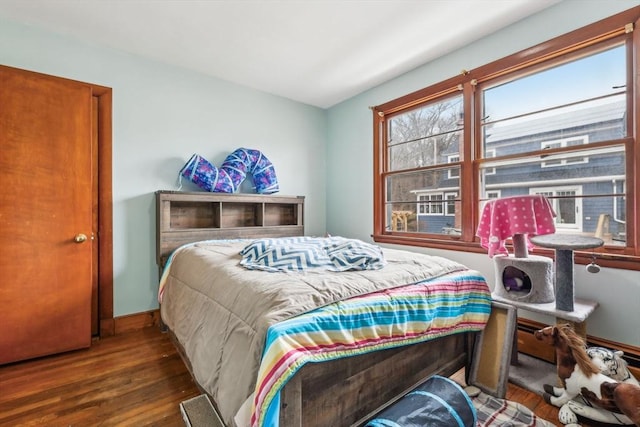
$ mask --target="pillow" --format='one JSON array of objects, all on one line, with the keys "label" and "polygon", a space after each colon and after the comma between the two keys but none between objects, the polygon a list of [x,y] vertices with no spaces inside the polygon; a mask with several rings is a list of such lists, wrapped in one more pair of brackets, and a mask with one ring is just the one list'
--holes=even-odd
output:
[{"label": "pillow", "polygon": [[330,238],[332,241],[327,248],[327,253],[333,266],[334,271],[361,270],[380,269],[384,267],[385,263],[381,248],[355,239]]},{"label": "pillow", "polygon": [[300,271],[309,268],[317,267],[329,264],[329,259],[323,248],[322,239],[318,238],[304,237],[296,237],[292,238],[270,239],[260,239],[254,241],[241,250],[240,254],[243,257],[240,264],[249,269],[257,269],[267,271]]},{"label": "pillow", "polygon": [[255,240],[239,251],[242,258],[240,262],[245,268],[269,271],[302,271],[307,269],[318,268],[334,271],[381,269],[385,263],[380,248],[358,240],[338,237],[320,238],[303,236],[299,237]]}]

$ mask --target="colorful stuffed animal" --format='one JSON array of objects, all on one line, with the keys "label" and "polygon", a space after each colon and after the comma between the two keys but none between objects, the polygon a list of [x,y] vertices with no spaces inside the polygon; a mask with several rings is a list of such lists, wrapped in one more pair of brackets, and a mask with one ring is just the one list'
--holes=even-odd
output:
[{"label": "colorful stuffed animal", "polygon": [[516,291],[527,292],[531,291],[531,280],[524,271],[512,266],[506,266],[503,272],[503,277],[502,277],[504,286],[507,291]]},{"label": "colorful stuffed animal", "polygon": [[[621,424],[626,425],[631,420],[622,419],[620,414],[601,409],[597,407],[593,407],[582,395],[579,395],[561,407],[558,415],[559,421],[567,427],[578,427],[578,416],[609,424]],[[587,354],[600,370],[601,373],[620,382],[629,383],[639,385],[638,381],[632,374],[628,368],[627,363],[622,357],[624,353],[621,351],[616,351],[602,347],[588,347],[586,350]],[[548,385],[544,387],[546,392],[552,394],[559,393],[552,387]]]},{"label": "colorful stuffed animal", "polygon": [[616,424],[636,425],[640,427],[640,386],[632,382],[620,382],[601,373],[599,368],[588,355],[583,339],[574,332],[572,326],[568,325],[550,326],[535,332],[535,338],[555,348],[558,374],[563,387],[544,386],[545,393],[544,397],[546,402],[562,408],[559,414],[560,421],[573,423],[577,422],[577,416],[573,419],[568,415],[572,413],[596,420]]},{"label": "colorful stuffed animal", "polygon": [[622,357],[625,354],[621,351],[616,351],[602,347],[588,347],[586,350],[587,354],[600,370],[601,373],[620,382],[625,382],[640,385],[637,379],[632,374],[628,368],[627,363]]}]

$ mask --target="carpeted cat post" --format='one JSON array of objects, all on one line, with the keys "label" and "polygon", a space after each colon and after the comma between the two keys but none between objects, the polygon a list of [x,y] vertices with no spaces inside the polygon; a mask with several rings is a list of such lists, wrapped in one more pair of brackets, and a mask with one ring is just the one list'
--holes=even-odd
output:
[{"label": "carpeted cat post", "polygon": [[574,290],[575,286],[573,273],[574,267],[574,255],[573,251],[579,249],[590,249],[602,246],[604,245],[604,240],[597,238],[588,236],[553,234],[552,235],[536,236],[532,238],[532,242],[539,246],[549,248],[555,249],[556,266],[555,277],[556,303],[556,310],[569,311],[574,311],[574,301],[575,303]]}]

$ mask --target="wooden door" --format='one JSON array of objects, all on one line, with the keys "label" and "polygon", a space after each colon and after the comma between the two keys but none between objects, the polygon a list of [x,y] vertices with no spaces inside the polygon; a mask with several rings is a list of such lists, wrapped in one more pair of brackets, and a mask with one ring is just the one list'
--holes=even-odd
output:
[{"label": "wooden door", "polygon": [[92,229],[93,179],[92,166],[92,93],[90,85],[0,66],[0,326],[0,364],[91,346],[91,308],[93,256]]}]

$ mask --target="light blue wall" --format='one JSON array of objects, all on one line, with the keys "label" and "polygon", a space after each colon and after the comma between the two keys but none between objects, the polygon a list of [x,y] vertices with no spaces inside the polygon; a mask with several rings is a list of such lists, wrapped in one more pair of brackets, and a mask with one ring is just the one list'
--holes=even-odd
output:
[{"label": "light blue wall", "polygon": [[[120,316],[156,308],[155,221],[153,192],[159,189],[174,189],[177,171],[193,152],[197,152],[218,165],[236,148],[244,146],[262,150],[275,164],[281,186],[281,194],[306,196],[306,230],[308,234],[330,233],[369,240],[372,229],[372,117],[369,108],[457,74],[460,70],[473,68],[636,5],[637,1],[565,0],[552,8],[325,111],[198,74],[83,42],[0,19],[0,64],[113,87],[113,114],[114,314]],[[600,301],[600,306],[589,321],[589,334],[640,346],[640,312],[637,308],[640,298],[640,272],[606,269],[597,275],[590,275],[578,266],[576,270],[577,296]],[[492,263],[483,255],[431,250],[427,252],[448,256],[479,270],[493,281]]]},{"label": "light blue wall", "polygon": [[[373,118],[369,108],[454,76],[464,69],[472,69],[640,4],[638,1],[565,0],[551,8],[412,71],[329,109],[329,142],[327,154],[327,232],[336,235],[344,235],[370,241],[373,228],[373,173],[372,164]],[[600,306],[588,320],[588,333],[597,336],[633,345],[640,346],[640,272],[605,268],[597,275],[586,273],[584,266],[575,266],[576,297],[600,301]],[[486,255],[446,251],[424,250],[429,253],[450,257],[480,271],[492,282],[494,278],[493,264]],[[555,319],[519,312],[523,316],[552,323]],[[422,249],[407,248],[418,252]]]},{"label": "light blue wall", "polygon": [[306,196],[305,227],[308,234],[323,234],[325,230],[326,115],[326,111],[208,77],[179,68],[165,65],[2,20],[0,19],[0,64],[97,84],[113,88],[113,191],[114,315],[119,316],[157,308],[156,298],[158,275],[155,259],[155,191],[161,189],[176,189],[177,172],[192,153],[197,152],[219,166],[226,156],[239,147],[258,148],[274,163],[281,188],[280,194]]}]

